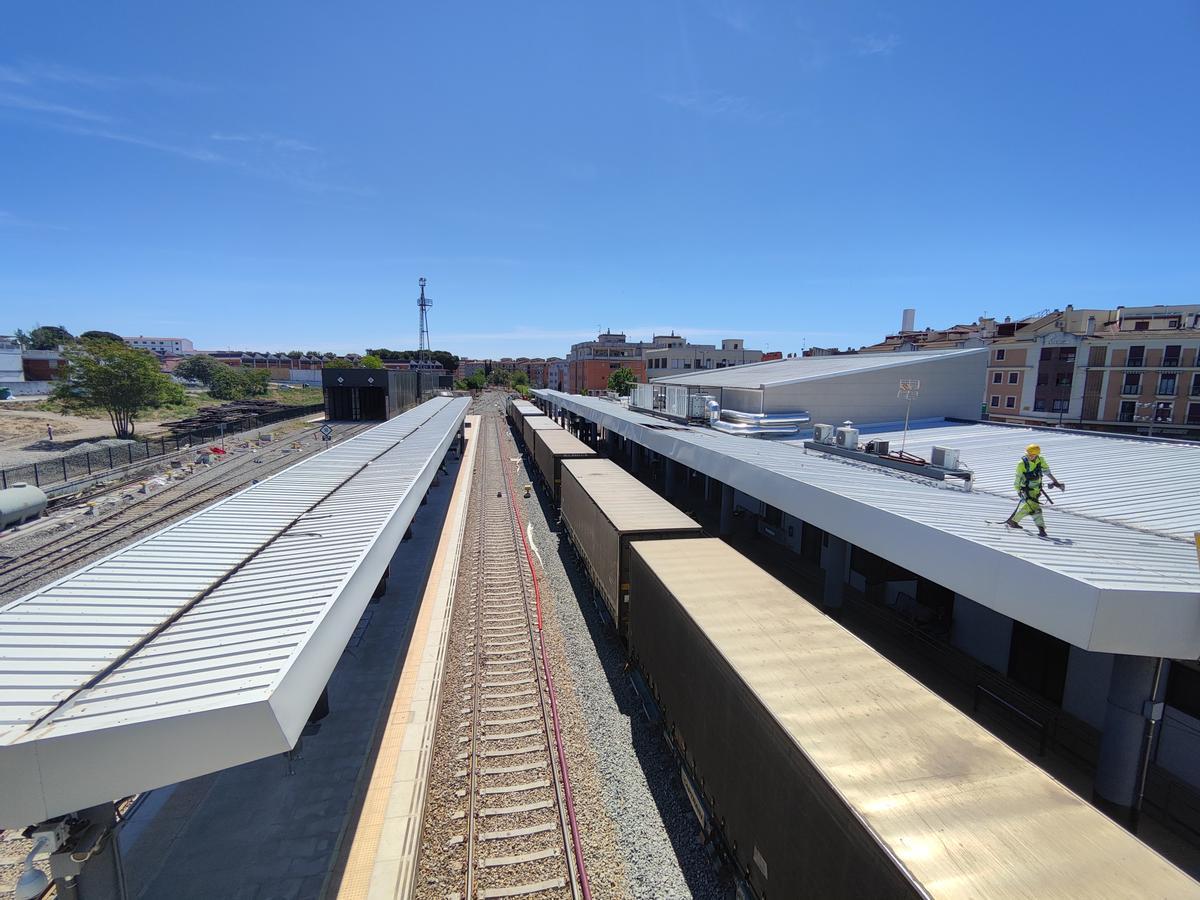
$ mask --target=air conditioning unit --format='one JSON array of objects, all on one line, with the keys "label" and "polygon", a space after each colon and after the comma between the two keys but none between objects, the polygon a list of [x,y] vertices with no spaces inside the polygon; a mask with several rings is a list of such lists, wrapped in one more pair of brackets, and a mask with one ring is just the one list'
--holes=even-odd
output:
[{"label": "air conditioning unit", "polygon": [[870,442],[868,446],[868,452],[872,453],[879,456],[888,456],[890,449],[890,442],[885,440],[876,440]]},{"label": "air conditioning unit", "polygon": [[836,429],[836,446],[846,449],[857,449],[859,440],[859,431],[855,428],[842,426]]},{"label": "air conditioning unit", "polygon": [[818,443],[831,444],[834,442],[834,429],[832,425],[826,424],[815,424],[813,427],[813,440]]},{"label": "air conditioning unit", "polygon": [[935,446],[932,448],[931,463],[935,466],[947,469],[957,469],[959,466],[959,449]]},{"label": "air conditioning unit", "polygon": [[689,414],[689,418],[695,420],[706,420],[708,415],[707,405],[709,401],[715,401],[715,396],[704,394],[693,394],[688,397]]}]

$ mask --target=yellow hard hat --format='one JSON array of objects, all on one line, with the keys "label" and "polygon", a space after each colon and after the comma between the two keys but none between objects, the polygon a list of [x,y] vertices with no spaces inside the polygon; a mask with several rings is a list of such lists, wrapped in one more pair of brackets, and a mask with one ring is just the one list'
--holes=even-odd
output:
[{"label": "yellow hard hat", "polygon": [[1026,451],[1027,455],[1034,456],[1040,455],[1041,449],[1039,445],[1035,444],[1031,444],[1027,446]]}]

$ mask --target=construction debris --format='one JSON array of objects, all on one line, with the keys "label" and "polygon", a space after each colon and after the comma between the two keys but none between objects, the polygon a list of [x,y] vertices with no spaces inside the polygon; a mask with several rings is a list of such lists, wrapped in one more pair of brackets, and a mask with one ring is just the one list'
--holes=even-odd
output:
[{"label": "construction debris", "polygon": [[183,432],[206,428],[212,428],[237,422],[253,416],[260,416],[284,409],[286,405],[274,400],[258,399],[260,400],[240,400],[200,409],[196,414],[185,419],[162,423],[163,427],[175,432]]}]

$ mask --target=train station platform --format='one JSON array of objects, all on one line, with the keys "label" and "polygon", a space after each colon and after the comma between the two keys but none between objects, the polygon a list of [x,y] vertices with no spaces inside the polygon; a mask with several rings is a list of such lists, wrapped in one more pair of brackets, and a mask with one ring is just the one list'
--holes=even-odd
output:
[{"label": "train station platform", "polygon": [[[566,413],[753,498],[1004,615],[1086,650],[1151,657],[1195,659],[1200,653],[1200,583],[1194,543],[1171,506],[1183,503],[1200,510],[1196,498],[1182,499],[1172,475],[1200,466],[1200,449],[1176,445],[1138,443],[1139,466],[1113,471],[1121,440],[1110,436],[978,425],[968,434],[955,434],[951,423],[934,441],[970,440],[973,461],[985,476],[975,491],[821,453],[788,441],[728,435],[643,414],[609,400],[540,389],[533,394],[558,414]],[[1000,468],[1008,479],[1030,440],[1042,443],[1048,458],[1062,461],[1062,477],[1100,496],[1077,501],[1074,490],[1056,503],[1052,541],[1003,528],[1001,524],[1013,511],[1013,493],[999,491],[989,469]],[[1142,496],[1161,496],[1164,528],[1149,528],[1145,516],[1122,517],[1117,512],[1124,504],[1103,502],[1118,490],[1132,496],[1140,489]],[[928,431],[919,439],[910,431],[909,450],[924,446]]]},{"label": "train station platform", "polygon": [[291,467],[0,609],[0,647],[8,672],[0,686],[0,826],[19,827],[293,750],[341,656],[361,625],[363,613],[464,424],[468,399],[435,398],[338,446]]},{"label": "train station platform", "polygon": [[340,900],[393,900],[410,896],[420,845],[420,832],[432,758],[434,736],[450,629],[452,605],[461,554],[476,453],[479,417],[472,415],[459,475],[429,572],[404,660],[389,702],[383,712],[377,741],[360,777],[360,803],[348,823],[325,895]]}]

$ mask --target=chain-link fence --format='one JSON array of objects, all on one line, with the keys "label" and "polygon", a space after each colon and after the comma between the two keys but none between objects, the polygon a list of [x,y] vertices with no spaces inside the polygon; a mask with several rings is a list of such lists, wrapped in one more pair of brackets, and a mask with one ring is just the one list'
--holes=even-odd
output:
[{"label": "chain-link fence", "polygon": [[317,414],[324,410],[323,403],[299,406],[291,406],[227,423],[175,434],[117,444],[89,451],[69,452],[55,458],[0,470],[0,490],[19,483],[28,483],[43,487],[64,484],[110,470],[190,448],[209,444],[224,437],[252,430],[280,421]]}]

